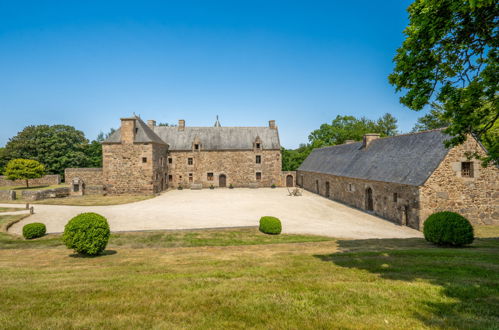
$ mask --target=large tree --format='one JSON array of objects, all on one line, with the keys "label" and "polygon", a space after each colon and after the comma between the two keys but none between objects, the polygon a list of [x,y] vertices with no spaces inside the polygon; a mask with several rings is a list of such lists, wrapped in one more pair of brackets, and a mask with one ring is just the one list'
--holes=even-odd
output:
[{"label": "large tree", "polygon": [[422,131],[442,128],[446,127],[450,124],[448,120],[443,117],[444,110],[441,105],[433,103],[432,108],[427,114],[419,118],[418,118],[417,122],[413,128],[411,132],[417,132]]},{"label": "large tree", "polygon": [[371,120],[364,117],[358,118],[351,116],[342,116],[338,115],[330,124],[326,123],[322,124],[319,129],[313,131],[309,136],[309,141],[314,148],[318,147],[341,144],[345,143],[346,140],[353,140],[357,141],[361,140],[366,133],[378,133],[382,136],[391,136],[397,134],[397,121],[392,115],[387,113],[377,120]]},{"label": "large tree", "polygon": [[493,150],[497,150],[499,139],[493,128],[499,117],[498,102],[497,98],[499,82],[498,62],[499,54],[498,49],[499,39],[498,32],[499,2],[491,0],[417,0],[408,7],[410,23],[404,31],[406,38],[394,57],[395,67],[393,72],[389,77],[389,82],[405,94],[400,99],[401,103],[414,110],[418,111],[434,101],[442,104],[444,111],[442,117],[450,123],[445,131],[454,137],[448,141],[447,146],[453,146],[464,142],[469,133],[480,139],[485,135],[491,140],[493,147],[490,155],[492,159],[497,157]]},{"label": "large tree", "polygon": [[35,160],[45,165],[47,172],[53,174],[59,174],[63,175],[65,168],[72,167],[86,167],[90,165],[89,158],[86,153],[88,142],[83,133],[73,127],[64,125],[40,125],[36,126],[27,126],[20,132],[9,140],[5,147],[3,158],[7,160],[22,158]]}]

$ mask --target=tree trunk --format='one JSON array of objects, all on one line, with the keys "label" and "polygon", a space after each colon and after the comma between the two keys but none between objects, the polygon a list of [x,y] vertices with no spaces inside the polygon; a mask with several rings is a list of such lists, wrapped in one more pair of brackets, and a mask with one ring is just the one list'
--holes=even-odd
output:
[{"label": "tree trunk", "polygon": [[29,188],[29,183],[27,178],[26,181],[26,188]]}]

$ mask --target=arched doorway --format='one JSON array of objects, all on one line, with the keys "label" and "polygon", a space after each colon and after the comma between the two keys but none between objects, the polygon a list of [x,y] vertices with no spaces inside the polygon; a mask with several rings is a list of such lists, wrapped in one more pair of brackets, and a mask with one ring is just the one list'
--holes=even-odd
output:
[{"label": "arched doorway", "polygon": [[325,197],[329,198],[330,196],[330,185],[328,181],[325,184],[325,190],[326,188]]},{"label": "arched doorway", "polygon": [[219,187],[226,187],[226,175],[224,174],[220,174],[219,177]]},{"label": "arched doorway", "polygon": [[292,175],[287,175],[286,180],[286,186],[288,187],[292,187],[294,186],[293,177]]},{"label": "arched doorway", "polygon": [[366,189],[366,209],[369,211],[373,211],[373,199],[372,190],[370,187]]}]

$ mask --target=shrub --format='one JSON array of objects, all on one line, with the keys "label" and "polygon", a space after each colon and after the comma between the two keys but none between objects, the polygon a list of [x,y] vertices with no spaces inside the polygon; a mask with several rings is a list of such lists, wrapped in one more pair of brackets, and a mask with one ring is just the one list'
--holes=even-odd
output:
[{"label": "shrub", "polygon": [[32,239],[37,238],[44,236],[46,232],[46,228],[45,224],[41,223],[32,223],[25,225],[23,228],[23,234],[24,238],[28,239]]},{"label": "shrub", "polygon": [[209,188],[213,190],[214,189],[215,189],[214,185],[212,183],[212,186],[211,184]]},{"label": "shrub", "polygon": [[265,216],[260,219],[260,221],[259,230],[264,233],[274,235],[280,234],[282,229],[281,223],[279,219],[275,217],[269,216]]},{"label": "shrub", "polygon": [[182,185],[179,185],[177,189],[179,190],[183,190],[183,189]]},{"label": "shrub", "polygon": [[276,186],[277,185],[273,184],[271,186],[272,189],[276,188]]},{"label": "shrub", "polygon": [[234,188],[233,184],[230,184],[229,187],[229,189],[233,189]]},{"label": "shrub", "polygon": [[453,212],[438,212],[429,216],[427,220],[424,223],[424,235],[426,240],[435,244],[440,245],[460,246],[473,243],[474,238],[473,227],[465,217]]},{"label": "shrub", "polygon": [[79,253],[89,255],[97,255],[104,251],[110,236],[110,229],[106,218],[96,213],[83,213],[71,219],[66,225],[64,230],[63,239],[64,244],[69,248]]}]

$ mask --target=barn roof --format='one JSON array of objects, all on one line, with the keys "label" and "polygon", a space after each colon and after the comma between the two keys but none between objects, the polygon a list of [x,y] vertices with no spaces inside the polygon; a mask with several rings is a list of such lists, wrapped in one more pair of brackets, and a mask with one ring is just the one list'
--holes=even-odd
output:
[{"label": "barn roof", "polygon": [[[201,145],[203,150],[253,150],[253,143],[259,138],[263,149],[272,150],[280,150],[280,143],[278,134],[278,130],[268,127],[222,127],[218,126],[212,127],[189,127],[187,126],[182,129],[174,126],[156,126],[152,129],[147,126],[138,116],[136,119],[136,126],[137,130],[134,142],[139,143],[147,143],[152,142],[170,145],[168,150],[191,150],[194,141],[198,141]],[[121,138],[120,128],[118,129],[107,139],[102,143],[121,143]]]},{"label": "barn roof", "polygon": [[422,185],[437,167],[447,154],[449,149],[444,146],[444,141],[450,138],[440,130],[432,130],[423,132],[376,139],[369,144],[368,148],[363,148],[362,142],[327,147],[313,150],[302,164],[298,170],[302,171],[323,173],[337,176],[418,186]]},{"label": "barn roof", "polygon": [[253,150],[254,146],[253,144],[258,137],[261,141],[263,149],[280,149],[280,143],[278,134],[278,130],[267,127],[186,127],[180,131],[178,127],[160,126],[156,126],[153,131],[164,141],[170,145],[170,150],[192,150],[192,144],[195,140],[200,142],[203,150]]}]

